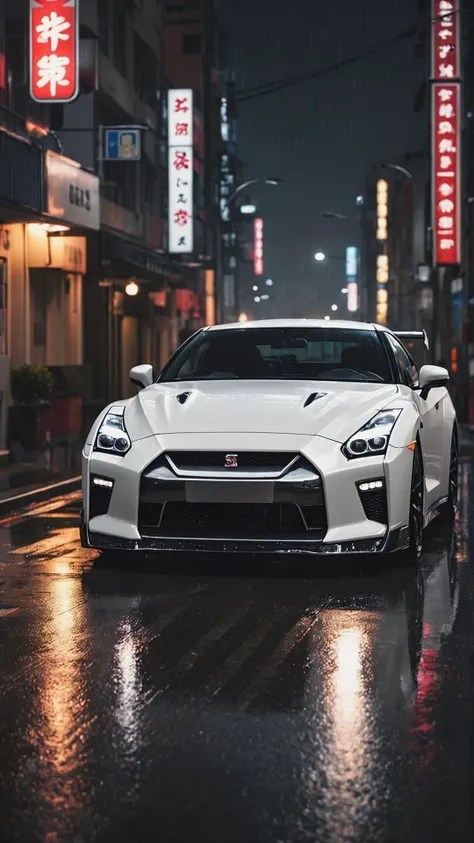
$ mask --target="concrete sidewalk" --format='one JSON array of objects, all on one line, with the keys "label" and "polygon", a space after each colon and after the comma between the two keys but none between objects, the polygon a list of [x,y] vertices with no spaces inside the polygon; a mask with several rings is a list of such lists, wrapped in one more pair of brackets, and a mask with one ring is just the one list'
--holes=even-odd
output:
[{"label": "concrete sidewalk", "polygon": [[51,464],[48,468],[43,457],[36,462],[9,463],[4,461],[0,466],[0,515],[19,510],[34,503],[43,501],[48,499],[80,488],[81,458],[80,452],[75,452],[68,454],[61,448],[57,448],[52,455]]}]

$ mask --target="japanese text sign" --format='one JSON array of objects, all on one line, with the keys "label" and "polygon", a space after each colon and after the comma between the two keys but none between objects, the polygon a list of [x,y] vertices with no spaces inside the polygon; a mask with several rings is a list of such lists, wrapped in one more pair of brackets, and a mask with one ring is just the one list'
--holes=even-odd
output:
[{"label": "japanese text sign", "polygon": [[358,283],[355,281],[350,281],[347,285],[347,308],[348,312],[356,312],[358,309]]},{"label": "japanese text sign", "polygon": [[460,219],[461,203],[460,174],[461,165],[460,154],[460,83],[446,84],[436,83],[433,85],[432,158],[433,172],[432,176],[433,198],[434,262],[441,265],[456,264],[461,263],[461,223]]},{"label": "japanese text sign", "polygon": [[346,278],[354,281],[358,274],[358,251],[357,247],[350,246],[346,248]]},{"label": "japanese text sign", "polygon": [[377,240],[382,241],[387,240],[388,201],[388,185],[387,181],[383,179],[379,179],[377,183]]},{"label": "japanese text sign", "polygon": [[432,0],[432,81],[455,80],[460,77],[460,35],[459,22],[460,14],[459,10],[460,0]]},{"label": "japanese text sign", "polygon": [[193,145],[193,91],[190,89],[173,89],[168,91],[168,146],[184,146]]},{"label": "japanese text sign", "polygon": [[169,190],[169,211],[168,226],[169,244],[168,249],[170,253],[192,253],[194,245],[193,206],[194,149],[193,144],[193,91],[188,89],[173,89],[168,92],[168,156]]},{"label": "japanese text sign", "polygon": [[169,147],[168,153],[169,181],[169,253],[191,253],[193,248],[193,147]]},{"label": "japanese text sign", "polygon": [[30,95],[35,101],[65,103],[75,99],[79,92],[79,31],[78,22],[79,0],[30,0]]},{"label": "japanese text sign", "polygon": [[254,275],[262,275],[264,267],[263,256],[263,220],[257,217],[254,221]]},{"label": "japanese text sign", "polygon": [[387,286],[389,279],[389,265],[388,256],[384,254],[380,254],[377,258],[377,272],[376,276],[377,284],[376,307],[376,323],[385,325],[387,323],[388,307],[388,293]]}]

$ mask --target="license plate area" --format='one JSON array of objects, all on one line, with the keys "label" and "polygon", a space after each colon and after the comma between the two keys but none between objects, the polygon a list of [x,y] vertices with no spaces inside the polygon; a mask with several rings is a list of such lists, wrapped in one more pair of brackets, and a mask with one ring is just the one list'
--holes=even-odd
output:
[{"label": "license plate area", "polygon": [[185,498],[188,503],[254,504],[270,504],[274,502],[274,484],[270,482],[228,481],[190,481],[185,482]]}]

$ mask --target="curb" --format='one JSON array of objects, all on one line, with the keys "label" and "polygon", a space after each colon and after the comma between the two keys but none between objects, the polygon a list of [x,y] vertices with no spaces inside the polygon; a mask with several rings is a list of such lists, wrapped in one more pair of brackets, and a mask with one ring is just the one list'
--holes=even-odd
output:
[{"label": "curb", "polygon": [[58,496],[80,490],[81,486],[81,476],[76,476],[63,481],[53,483],[19,494],[0,500],[0,516],[9,514],[13,512],[17,512],[33,504],[40,503]]}]

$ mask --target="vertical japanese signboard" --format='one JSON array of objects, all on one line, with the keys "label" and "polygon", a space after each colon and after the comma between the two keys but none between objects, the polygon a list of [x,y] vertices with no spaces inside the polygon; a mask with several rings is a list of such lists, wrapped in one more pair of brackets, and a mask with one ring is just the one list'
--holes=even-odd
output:
[{"label": "vertical japanese signboard", "polygon": [[189,89],[173,89],[168,92],[168,157],[169,179],[169,241],[168,252],[173,253],[192,253],[194,244],[193,217],[193,176],[194,172],[193,137],[193,91]]},{"label": "vertical japanese signboard", "polygon": [[432,0],[432,80],[454,80],[460,78],[460,39],[459,0]]},{"label": "vertical japanese signboard", "polygon": [[346,274],[347,296],[347,308],[348,312],[356,312],[358,309],[358,266],[359,260],[357,247],[353,246],[346,247]]},{"label": "vertical japanese signboard", "polygon": [[377,258],[377,271],[376,278],[377,284],[376,307],[376,322],[383,325],[387,324],[388,308],[388,291],[387,287],[389,279],[389,265],[388,256],[384,254],[380,254]]},{"label": "vertical japanese signboard", "polygon": [[454,0],[432,0],[432,174],[433,208],[434,260],[436,265],[451,265],[461,263],[461,160],[460,67],[459,4]]},{"label": "vertical japanese signboard", "polygon": [[68,103],[75,99],[79,92],[79,29],[78,22],[79,0],[30,0],[29,25],[30,53],[29,88],[32,99],[38,102]]},{"label": "vertical japanese signboard", "polygon": [[379,179],[377,183],[377,241],[383,241],[387,240],[388,203],[388,182],[384,179]]},{"label": "vertical japanese signboard", "polygon": [[254,275],[262,275],[264,270],[263,253],[263,220],[257,217],[254,221]]}]

